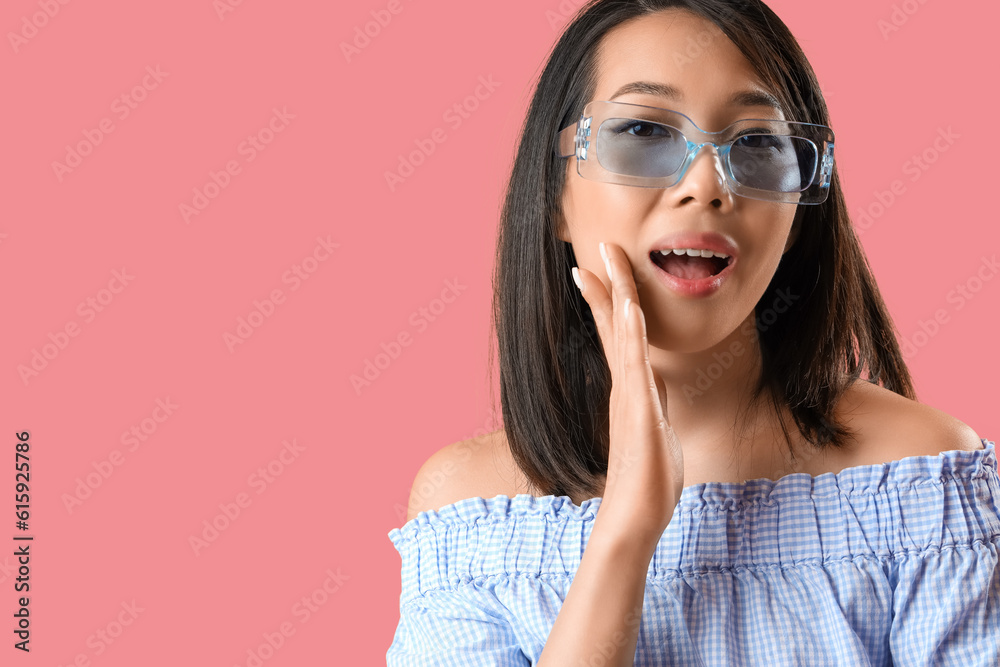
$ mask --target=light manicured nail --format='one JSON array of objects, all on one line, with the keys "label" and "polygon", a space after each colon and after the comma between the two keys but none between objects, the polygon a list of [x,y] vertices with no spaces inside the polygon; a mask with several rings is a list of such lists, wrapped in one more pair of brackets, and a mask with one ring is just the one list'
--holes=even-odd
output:
[{"label": "light manicured nail", "polygon": [[624,304],[624,315],[627,320],[629,313],[629,307],[631,300],[630,298],[627,298]]},{"label": "light manicured nail", "polygon": [[584,291],[584,284],[583,284],[578,271],[578,267],[573,266],[572,269],[572,274],[573,278],[581,293]]},{"label": "light manicured nail", "polygon": [[605,244],[602,241],[599,246],[601,255],[605,264],[607,273],[610,280],[613,282],[612,268],[611,267]]}]

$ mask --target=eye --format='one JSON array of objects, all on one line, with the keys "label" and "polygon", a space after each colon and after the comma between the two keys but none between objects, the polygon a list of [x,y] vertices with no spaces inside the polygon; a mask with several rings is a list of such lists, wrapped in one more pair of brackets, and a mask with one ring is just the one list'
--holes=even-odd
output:
[{"label": "eye", "polygon": [[626,134],[637,137],[667,137],[671,136],[670,128],[661,124],[638,120],[634,120],[623,123],[614,129],[616,134]]},{"label": "eye", "polygon": [[767,134],[763,128],[747,130],[740,134],[737,139],[739,146],[745,148],[768,149],[781,149],[783,145],[782,137],[771,134]]}]

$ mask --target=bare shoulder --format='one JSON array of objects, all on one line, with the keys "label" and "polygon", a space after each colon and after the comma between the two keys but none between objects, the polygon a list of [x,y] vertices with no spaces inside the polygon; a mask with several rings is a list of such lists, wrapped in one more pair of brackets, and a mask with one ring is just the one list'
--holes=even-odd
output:
[{"label": "bare shoulder", "polygon": [[859,446],[855,455],[861,458],[852,465],[864,465],[898,460],[910,456],[935,456],[943,452],[954,450],[970,451],[983,449],[983,445],[976,431],[960,420],[934,407],[909,399],[881,386],[865,381],[858,381],[849,389],[842,402],[843,414],[848,425],[859,432]]},{"label": "bare shoulder", "polygon": [[450,444],[441,448],[427,459],[415,476],[409,499],[406,522],[422,511],[438,510],[445,506],[464,499],[476,497],[489,498],[502,494],[512,497],[517,494],[530,492],[526,479],[514,463],[506,443],[505,432],[501,429],[491,433]]}]

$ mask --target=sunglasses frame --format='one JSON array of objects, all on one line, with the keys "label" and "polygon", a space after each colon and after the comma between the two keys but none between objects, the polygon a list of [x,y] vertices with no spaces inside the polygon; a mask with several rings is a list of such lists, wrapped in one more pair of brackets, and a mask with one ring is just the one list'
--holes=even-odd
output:
[{"label": "sunglasses frame", "polygon": [[[642,187],[665,188],[679,183],[697,154],[706,145],[712,146],[724,166],[726,184],[734,194],[753,199],[802,204],[819,204],[827,200],[834,164],[834,134],[832,129],[823,125],[775,119],[748,118],[737,120],[719,132],[707,132],[698,127],[690,117],[677,111],[665,108],[604,100],[588,102],[578,120],[557,133],[555,153],[560,158],[576,156],[577,171],[580,176],[594,181]],[[767,123],[783,132],[768,132],[776,136],[800,137],[811,142],[816,149],[817,158],[807,185],[803,190],[787,192],[754,188],[740,183],[733,173],[729,154],[734,142],[747,135],[739,135],[740,131],[760,123]],[[687,144],[687,152],[681,165],[676,171],[665,177],[643,177],[609,171],[600,161],[598,136],[591,136],[591,129],[595,124],[599,133],[603,123],[610,119],[664,124],[679,130]]]}]

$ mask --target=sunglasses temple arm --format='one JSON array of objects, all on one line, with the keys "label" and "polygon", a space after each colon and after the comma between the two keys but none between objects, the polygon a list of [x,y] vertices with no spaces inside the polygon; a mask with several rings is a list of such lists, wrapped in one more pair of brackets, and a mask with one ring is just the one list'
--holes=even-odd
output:
[{"label": "sunglasses temple arm", "polygon": [[577,154],[577,146],[581,147],[580,155],[581,159],[586,159],[587,152],[590,142],[588,138],[591,133],[591,123],[593,118],[589,116],[582,116],[577,122],[565,128],[558,133],[558,145],[557,152],[560,157],[568,157]]},{"label": "sunglasses temple arm", "polygon": [[834,144],[831,142],[827,144],[826,150],[821,157],[821,163],[819,177],[819,183],[824,187],[828,187],[832,178],[832,174],[834,161]]},{"label": "sunglasses temple arm", "polygon": [[575,154],[575,143],[576,133],[578,125],[575,123],[557,133],[557,147],[556,152],[559,157],[568,157]]}]

